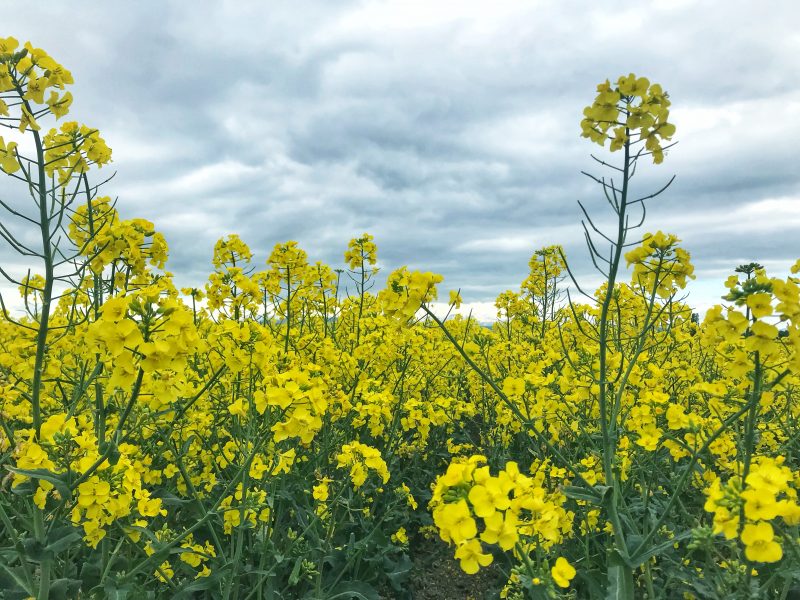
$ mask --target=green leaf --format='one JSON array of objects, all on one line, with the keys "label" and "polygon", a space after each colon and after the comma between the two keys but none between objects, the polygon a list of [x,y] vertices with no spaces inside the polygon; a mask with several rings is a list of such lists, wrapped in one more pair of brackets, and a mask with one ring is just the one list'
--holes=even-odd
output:
[{"label": "green leaf", "polygon": [[79,580],[64,578],[51,581],[49,592],[50,591],[49,599],[54,600],[66,600],[77,597],[81,587],[81,581]]},{"label": "green leaf", "polygon": [[34,594],[33,590],[28,587],[25,577],[25,571],[20,567],[12,568],[0,560],[0,587],[1,593],[8,595],[8,593],[20,589],[30,597]]},{"label": "green leaf", "polygon": [[334,600],[338,599],[349,600],[380,600],[379,594],[369,583],[353,581],[351,582],[342,582],[330,591],[327,600]]},{"label": "green leaf", "polygon": [[71,526],[65,526],[52,529],[47,536],[47,545],[44,550],[55,555],[63,551],[81,541],[82,537],[78,530]]},{"label": "green leaf", "polygon": [[215,568],[209,576],[195,579],[191,582],[181,587],[180,591],[171,597],[175,600],[190,600],[199,596],[194,593],[208,590],[218,586],[222,575]]},{"label": "green leaf", "polygon": [[[87,560],[84,560],[80,567],[80,577],[84,584],[84,588],[94,588],[102,590],[100,587],[101,581],[102,571],[100,563],[101,557],[100,552],[90,554]],[[98,593],[97,597],[109,597],[108,594],[102,594]],[[109,581],[107,577],[105,581],[107,585]]]},{"label": "green leaf", "polygon": [[70,498],[72,494],[70,487],[65,480],[44,469],[29,470],[6,466],[6,469],[11,472],[31,478],[46,481],[52,484],[59,493],[65,498]]},{"label": "green leaf", "polygon": [[569,498],[577,500],[584,501],[597,506],[601,505],[611,488],[607,486],[597,485],[592,488],[588,488],[579,486],[564,486],[561,491]]},{"label": "green leaf", "polygon": [[303,560],[302,557],[298,557],[295,562],[294,566],[290,574],[288,581],[290,586],[294,586],[298,583],[300,576],[300,572],[302,565]]},{"label": "green leaf", "polygon": [[165,506],[182,506],[190,504],[195,501],[192,500],[181,498],[169,492],[165,492],[158,496],[162,501]]},{"label": "green leaf", "polygon": [[21,544],[25,552],[25,556],[30,560],[34,562],[40,562],[49,555],[46,554],[44,545],[33,537],[29,537],[21,540]]},{"label": "green leaf", "polygon": [[672,548],[675,543],[679,542],[691,537],[692,533],[692,530],[687,530],[673,537],[631,557],[630,562],[633,566],[637,567],[641,565],[652,557],[660,554],[665,550]]},{"label": "green leaf", "polygon": [[607,577],[608,581],[606,600],[634,600],[633,569],[625,564],[625,563],[616,551],[613,551],[610,558]]},{"label": "green leaf", "polygon": [[595,568],[596,569],[579,569],[577,573],[577,577],[583,584],[583,589],[589,594],[587,598],[590,600],[604,600],[605,597],[603,593],[604,589],[603,582],[606,578],[606,574]]},{"label": "green leaf", "polygon": [[109,600],[127,600],[127,599],[133,590],[132,584],[126,584],[121,587],[118,587],[117,582],[113,579],[109,578],[105,580],[103,587],[104,596],[103,597]]},{"label": "green leaf", "polygon": [[405,585],[409,577],[413,565],[407,554],[402,554],[396,562],[387,557],[384,560],[384,567],[385,573],[393,589],[399,592],[404,590],[407,586]]}]

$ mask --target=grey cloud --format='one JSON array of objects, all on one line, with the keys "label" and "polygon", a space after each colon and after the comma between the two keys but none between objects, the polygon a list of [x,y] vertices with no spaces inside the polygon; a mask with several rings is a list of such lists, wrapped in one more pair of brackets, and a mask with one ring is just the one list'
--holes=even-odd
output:
[{"label": "grey cloud", "polygon": [[[384,272],[403,264],[444,273],[446,287],[462,289],[466,301],[485,302],[525,278],[528,258],[538,246],[562,242],[582,282],[595,282],[582,240],[578,199],[603,223],[604,204],[600,191],[578,172],[601,172],[588,155],[618,158],[580,138],[578,121],[598,81],[632,71],[663,83],[672,96],[679,141],[662,166],[643,165],[635,189],[650,192],[676,172],[675,184],[650,206],[646,230],[675,228],[695,257],[698,273],[718,278],[749,255],[781,270],[795,258],[800,227],[788,202],[778,216],[765,199],[794,198],[800,214],[800,181],[794,151],[800,132],[800,67],[795,59],[800,43],[792,28],[800,13],[790,0],[775,2],[769,12],[745,0],[728,1],[722,10],[706,2],[664,1],[647,4],[568,2],[509,3],[337,2],[198,2],[189,10],[181,2],[33,4],[10,0],[5,11],[4,31],[48,49],[75,73],[75,116],[99,126],[115,152],[117,175],[106,193],[119,196],[122,214],[152,219],[171,245],[170,265],[181,285],[202,283],[216,238],[238,232],[264,262],[274,243],[296,238],[312,258],[340,265],[348,239],[367,230],[376,236]],[[719,294],[712,284],[697,285],[696,305],[711,305]]]}]

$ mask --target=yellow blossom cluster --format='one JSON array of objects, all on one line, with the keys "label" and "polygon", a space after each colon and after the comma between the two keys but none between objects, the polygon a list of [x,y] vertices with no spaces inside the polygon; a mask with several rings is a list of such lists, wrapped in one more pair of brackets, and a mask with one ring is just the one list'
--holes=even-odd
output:
[{"label": "yellow blossom cluster", "polygon": [[36,505],[43,510],[51,503],[63,500],[64,484],[54,484],[52,479],[36,479],[36,473],[43,470],[58,478],[73,470],[80,478],[75,488],[75,501],[71,513],[71,522],[82,527],[87,544],[94,547],[105,537],[108,527],[118,521],[143,526],[147,524],[146,518],[166,515],[160,499],[154,498],[146,487],[149,460],[143,456],[139,448],[131,444],[121,444],[114,464],[102,460],[100,445],[90,421],[83,416],[78,419],[63,413],[54,413],[43,423],[38,440],[34,441],[30,430],[28,440],[20,443],[16,451],[16,473],[12,484],[16,487],[32,479],[39,481],[34,498]]},{"label": "yellow blossom cluster", "polygon": [[614,86],[607,80],[597,86],[597,95],[592,105],[583,110],[584,118],[581,122],[582,136],[602,146],[609,139],[611,152],[622,149],[626,144],[642,142],[647,153],[652,155],[654,164],[663,162],[663,141],[671,139],[675,132],[675,126],[668,121],[670,104],[669,97],[659,84],[652,83],[645,77],[637,77],[632,73],[627,76],[620,76]]},{"label": "yellow blossom cluster", "polygon": [[344,444],[336,457],[337,468],[344,469],[349,468],[349,476],[354,488],[360,488],[366,482],[369,471],[373,471],[385,485],[390,479],[389,470],[378,449],[369,446],[356,441],[348,444]]},{"label": "yellow blossom cluster", "polygon": [[345,262],[352,271],[364,267],[365,263],[371,265],[375,265],[377,261],[377,246],[374,241],[374,237],[365,232],[362,236],[352,239],[345,254],[344,258]]},{"label": "yellow blossom cluster", "polygon": [[406,321],[413,317],[423,303],[427,303],[437,298],[437,291],[435,286],[443,280],[442,276],[435,273],[414,271],[410,272],[404,267],[393,272],[389,277],[386,289],[381,292],[379,299],[386,314],[401,321]]},{"label": "yellow blossom cluster", "polygon": [[70,238],[77,247],[81,255],[87,258],[89,269],[97,275],[110,268],[113,272],[113,283],[116,289],[122,289],[126,282],[147,280],[148,266],[163,270],[167,257],[167,245],[162,233],[156,231],[152,223],[143,219],[121,220],[110,198],[105,196],[94,198],[90,204],[85,204],[78,207],[70,220],[69,231]]},{"label": "yellow blossom cluster", "polygon": [[443,540],[456,545],[455,556],[466,573],[476,573],[481,566],[488,566],[493,560],[491,554],[483,552],[482,543],[498,546],[501,550],[525,553],[536,547],[548,549],[571,533],[573,515],[563,508],[565,497],[556,491],[550,492],[543,487],[541,478],[527,476],[521,473],[515,462],[509,462],[496,476],[492,476],[484,456],[474,455],[467,460],[450,463],[446,473],[437,479],[431,502],[434,521]]},{"label": "yellow blossom cluster", "polygon": [[[51,113],[58,119],[67,114],[72,101],[71,92],[58,93],[74,82],[71,73],[40,48],[36,48],[28,41],[20,50],[18,40],[12,37],[0,38],[0,93],[21,90],[21,98],[23,102],[19,105],[21,114],[18,123],[20,132],[24,132],[27,128],[38,131],[40,127],[36,120],[43,114]],[[9,116],[9,106],[0,100],[0,116]]]},{"label": "yellow blossom cluster", "polygon": [[[638,246],[623,245],[630,277],[610,278],[581,304],[563,288],[568,264],[562,248],[552,246],[533,252],[523,284],[497,296],[498,321],[489,325],[456,315],[443,321],[430,311],[442,276],[401,268],[379,283],[377,244],[366,232],[349,241],[337,267],[313,261],[295,240],[277,243],[260,265],[243,239],[229,234],[209,250],[209,278],[178,291],[166,267],[168,244],[151,222],[121,219],[112,200],[95,192],[88,175],[111,159],[110,151],[96,129],[69,122],[42,134],[43,118],[63,117],[72,98],[60,91],[72,81],[68,72],[35,47],[0,37],[0,115],[14,130],[42,142],[43,160],[27,159],[53,187],[59,229],[47,232],[58,250],[44,266],[17,277],[25,312],[0,316],[0,467],[4,472],[0,507],[0,567],[13,597],[112,595],[132,597],[222,596],[340,597],[355,589],[368,598],[378,589],[404,590],[419,535],[434,528],[467,573],[507,560],[508,582],[502,596],[583,597],[629,583],[632,597],[654,597],[667,581],[670,594],[691,596],[709,581],[718,596],[777,597],[800,567],[798,429],[800,418],[800,260],[785,277],[769,276],[760,264],[743,265],[727,280],[728,295],[701,320],[679,295],[694,275],[689,254],[673,234],[647,234]],[[585,136],[624,151],[631,162],[648,153],[658,163],[673,132],[667,96],[659,86],[632,75],[602,84],[581,125]],[[0,169],[20,179],[20,145],[0,139]],[[453,289],[448,304],[458,308],[462,295]]]},{"label": "yellow blossom cluster", "polygon": [[219,507],[223,514],[223,530],[225,534],[231,534],[235,528],[240,526],[255,527],[257,521],[264,523],[270,522],[270,511],[267,501],[267,493],[263,490],[256,490],[244,491],[242,484],[238,484],[234,494],[224,497]]},{"label": "yellow blossom cluster", "polygon": [[[793,527],[800,524],[800,506],[797,502],[797,493],[794,476],[791,470],[783,465],[784,458],[760,457],[750,468],[743,486],[740,479],[733,477],[724,485],[717,476],[705,491],[707,498],[704,509],[714,514],[714,532],[723,534],[727,540],[739,537],[745,548],[745,557],[752,562],[777,562],[783,557],[782,547],[776,540],[772,522],[779,517],[786,526]],[[739,520],[742,515],[745,521]]]},{"label": "yellow blossom cluster", "polygon": [[632,280],[641,290],[654,290],[662,299],[671,298],[678,290],[686,288],[687,278],[694,279],[694,268],[690,261],[689,253],[684,249],[677,246],[679,239],[675,235],[663,233],[659,231],[654,234],[645,234],[641,245],[625,254],[628,266],[634,265]]}]

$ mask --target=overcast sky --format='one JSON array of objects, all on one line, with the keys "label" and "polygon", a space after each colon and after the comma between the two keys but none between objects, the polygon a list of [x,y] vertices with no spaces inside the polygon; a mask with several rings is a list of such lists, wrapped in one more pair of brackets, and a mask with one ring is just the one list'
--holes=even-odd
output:
[{"label": "overcast sky", "polygon": [[[200,285],[206,280],[215,239],[230,233],[240,233],[262,265],[274,243],[295,239],[315,259],[339,266],[348,240],[366,231],[375,236],[384,273],[402,265],[445,274],[444,290],[457,288],[484,315],[499,291],[519,287],[534,249],[561,242],[582,283],[596,285],[582,240],[578,199],[596,216],[609,214],[600,192],[580,171],[600,172],[588,154],[620,159],[579,136],[582,108],[593,100],[596,83],[633,71],[663,85],[671,97],[678,142],[660,166],[643,165],[633,191],[647,194],[675,173],[675,184],[649,207],[646,229],[676,232],[693,256],[698,280],[690,285],[690,303],[702,312],[726,293],[722,283],[736,265],[757,260],[782,277],[800,254],[800,7],[792,0],[757,3],[751,0],[623,2],[441,0],[352,2],[344,1],[120,2],[3,0],[1,36],[10,35],[44,48],[73,72],[73,117],[99,129],[113,150],[115,177],[105,192],[118,198],[122,216],[148,218],[170,243],[170,268],[180,285]],[[16,264],[4,250],[5,263]]]}]

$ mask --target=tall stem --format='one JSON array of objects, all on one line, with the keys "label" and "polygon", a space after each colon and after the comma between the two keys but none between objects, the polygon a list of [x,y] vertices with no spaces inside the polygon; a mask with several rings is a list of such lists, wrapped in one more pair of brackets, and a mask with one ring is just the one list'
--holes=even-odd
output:
[{"label": "tall stem", "polygon": [[627,231],[626,222],[627,197],[630,172],[630,141],[624,143],[624,159],[622,187],[616,209],[618,216],[618,230],[608,274],[608,279],[599,322],[599,400],[600,422],[603,444],[603,469],[607,485],[612,487],[611,501],[608,506],[608,511],[618,549],[627,554],[625,534],[618,511],[618,506],[621,500],[620,486],[614,466],[617,447],[617,426],[614,412],[609,416],[608,348],[609,328],[609,311],[615,288],[616,281]]},{"label": "tall stem", "polygon": [[286,333],[284,341],[284,352],[288,353],[291,325],[291,298],[292,294],[291,279],[291,268],[287,265],[286,271],[287,275],[287,286],[286,309]]},{"label": "tall stem", "polygon": [[[42,257],[44,264],[44,287],[42,293],[42,305],[39,318],[39,326],[36,338],[36,351],[31,394],[32,415],[35,439],[40,441],[42,420],[41,407],[41,398],[47,340],[54,281],[54,269],[50,225],[51,214],[48,210],[44,151],[40,135],[34,129],[33,134],[36,149],[38,186],[31,185],[31,191],[36,190],[34,197],[39,206],[39,222],[42,244]],[[37,600],[49,600],[50,581],[51,559],[43,558],[40,565],[40,580]],[[39,544],[46,545],[46,530],[44,522],[44,510],[34,506],[34,535]],[[26,101],[24,105],[29,109]]]},{"label": "tall stem", "polygon": [[54,280],[54,270],[50,226],[50,216],[47,206],[45,163],[43,147],[38,131],[33,131],[37,157],[38,185],[37,193],[39,208],[39,222],[42,245],[42,256],[45,271],[44,278],[44,288],[42,292],[42,305],[40,313],[39,326],[36,338],[36,351],[31,394],[32,416],[36,440],[40,438],[42,418],[41,413],[41,392],[50,313]]}]

